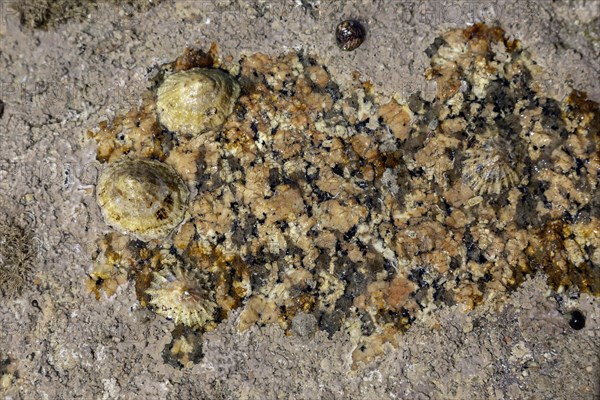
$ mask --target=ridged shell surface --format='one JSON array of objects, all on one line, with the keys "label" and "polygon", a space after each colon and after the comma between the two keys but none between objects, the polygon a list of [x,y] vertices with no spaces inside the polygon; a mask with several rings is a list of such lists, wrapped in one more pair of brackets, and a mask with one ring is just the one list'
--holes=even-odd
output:
[{"label": "ridged shell surface", "polygon": [[498,195],[504,191],[508,190],[519,183],[521,179],[521,173],[525,166],[521,160],[522,156],[514,144],[499,137],[491,137],[478,138],[474,145],[465,151],[466,157],[463,167],[463,174],[464,180],[474,191],[480,195]]},{"label": "ridged shell surface", "polygon": [[214,319],[214,315],[217,305],[214,299],[214,294],[207,282],[206,277],[199,272],[185,270],[178,266],[172,271],[168,268],[155,273],[151,286],[146,292],[153,298],[150,302],[154,306],[157,313],[171,319],[176,323],[205,330],[209,328]]},{"label": "ridged shell surface", "polygon": [[227,73],[217,69],[199,68],[175,73],[167,77],[157,90],[157,108],[159,120],[166,128],[175,133],[192,135],[220,127],[232,112],[235,103],[240,93],[239,84]]},{"label": "ridged shell surface", "polygon": [[182,220],[186,211],[189,192],[188,188],[173,168],[159,161],[140,159],[126,159],[108,166],[99,177],[97,185],[97,201],[101,209],[105,222],[116,230],[126,234],[130,234],[144,241],[166,237]]}]

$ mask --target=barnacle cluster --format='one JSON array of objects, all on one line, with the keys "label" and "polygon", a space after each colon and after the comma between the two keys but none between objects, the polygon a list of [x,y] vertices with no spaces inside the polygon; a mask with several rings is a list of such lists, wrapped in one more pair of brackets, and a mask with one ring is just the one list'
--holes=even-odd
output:
[{"label": "barnacle cluster", "polygon": [[[358,79],[344,91],[333,81],[324,64],[298,51],[275,57],[257,53],[222,63],[204,52],[191,49],[168,67],[176,73],[216,67],[240,85],[240,95],[222,121],[186,131],[169,130],[154,90],[140,107],[89,133],[98,142],[98,160],[112,165],[125,155],[132,158],[155,159],[170,166],[192,190],[186,220],[161,240],[142,241],[111,232],[100,240],[92,283],[98,270],[111,280],[124,274],[134,281],[140,303],[198,332],[212,329],[240,306],[239,329],[274,323],[289,331],[294,316],[313,314],[319,328],[332,335],[343,329],[356,346],[352,356],[355,367],[382,353],[412,322],[440,306],[461,303],[471,307],[491,298],[500,301],[529,274],[543,268],[554,290],[574,286],[595,294],[600,293],[600,220],[598,198],[598,107],[577,91],[562,102],[546,97],[536,83],[537,68],[519,42],[508,40],[501,29],[480,24],[451,31],[439,37],[427,51],[432,60],[427,76],[438,84],[437,98],[425,101],[417,92],[404,102],[377,94],[370,83]],[[171,354],[190,354],[188,334],[172,344]],[[157,77],[158,90],[171,75],[164,69]],[[187,97],[183,84],[177,90],[182,100]]]}]

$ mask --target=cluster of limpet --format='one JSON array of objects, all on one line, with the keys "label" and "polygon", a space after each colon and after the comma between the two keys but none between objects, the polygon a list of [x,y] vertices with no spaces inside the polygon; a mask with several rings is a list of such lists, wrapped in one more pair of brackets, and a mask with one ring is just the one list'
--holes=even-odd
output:
[{"label": "cluster of limpet", "polygon": [[[436,81],[439,91],[432,102],[415,93],[405,102],[378,95],[370,83],[357,80],[345,91],[332,80],[325,66],[299,51],[275,57],[257,53],[220,65],[198,51],[189,51],[175,63],[174,74],[157,80],[159,90],[169,76],[201,68],[219,68],[241,85],[234,111],[209,129],[200,123],[186,133],[166,125],[154,92],[142,109],[128,114],[116,124],[106,125],[93,135],[99,144],[98,159],[112,165],[122,157],[156,158],[169,165],[198,194],[189,199],[188,217],[162,240],[145,241],[109,235],[100,240],[97,273],[90,274],[97,294],[108,280],[110,291],[125,271],[134,282],[139,303],[175,320],[182,336],[172,343],[169,357],[187,353],[185,365],[200,352],[190,349],[191,332],[205,332],[230,316],[230,312],[240,307],[239,330],[275,323],[290,333],[298,315],[309,315],[330,337],[340,331],[349,333],[354,368],[382,354],[413,321],[442,306],[460,303],[472,307],[487,300],[500,301],[529,274],[543,268],[553,289],[575,286],[596,294],[600,292],[599,251],[600,214],[597,196],[600,161],[597,156],[598,108],[579,94],[561,102],[545,97],[535,82],[536,70],[527,53],[497,28],[479,24],[445,33],[426,52],[433,58],[427,77]],[[125,143],[118,136],[123,133],[132,141]],[[179,93],[186,103],[186,90]]]}]

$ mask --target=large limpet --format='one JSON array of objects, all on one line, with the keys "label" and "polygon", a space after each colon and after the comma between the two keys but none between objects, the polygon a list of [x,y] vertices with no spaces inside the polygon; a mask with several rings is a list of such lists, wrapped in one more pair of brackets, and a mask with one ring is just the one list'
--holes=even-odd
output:
[{"label": "large limpet", "polygon": [[189,192],[188,188],[173,168],[159,161],[140,159],[125,159],[117,162],[107,167],[100,176],[97,183],[97,200],[106,223],[122,233],[130,234],[144,241],[166,237],[182,220],[186,211]]},{"label": "large limpet", "polygon": [[159,120],[166,128],[173,132],[183,134],[197,134],[220,127],[228,116],[232,113],[234,105],[240,93],[239,84],[227,73],[217,69],[199,68],[175,73],[167,77],[157,90],[157,108]]}]

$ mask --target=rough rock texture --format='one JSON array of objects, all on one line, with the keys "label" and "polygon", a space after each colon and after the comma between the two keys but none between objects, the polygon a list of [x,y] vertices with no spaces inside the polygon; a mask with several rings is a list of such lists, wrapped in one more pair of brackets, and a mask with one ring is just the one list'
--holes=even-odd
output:
[{"label": "rough rock texture", "polygon": [[[0,207],[3,213],[30,218],[40,244],[38,265],[21,298],[0,300],[0,389],[6,398],[146,398],[446,398],[597,398],[600,391],[597,382],[600,314],[597,299],[573,291],[557,295],[549,289],[543,274],[525,282],[499,310],[483,304],[469,312],[456,305],[429,310],[402,335],[397,349],[386,348],[386,354],[364,368],[351,372],[353,346],[345,333],[336,333],[330,338],[305,317],[294,317],[296,336],[285,336],[282,330],[271,325],[237,334],[238,312],[203,337],[203,357],[187,353],[188,361],[171,357],[185,351],[186,342],[195,340],[192,332],[181,331],[172,338],[173,324],[141,307],[133,284],[123,284],[127,277],[115,277],[115,295],[107,299],[103,292],[99,302],[86,291],[86,274],[92,272],[90,256],[96,249],[95,240],[104,229],[92,192],[98,169],[94,149],[84,144],[84,133],[104,120],[135,106],[148,85],[148,67],[173,60],[184,48],[197,42],[206,48],[212,40],[218,43],[221,56],[260,52],[277,55],[287,48],[300,48],[319,56],[334,78],[344,86],[354,80],[350,72],[356,70],[373,81],[377,91],[405,99],[415,91],[432,89],[422,77],[429,60],[424,52],[439,34],[476,20],[499,21],[509,34],[521,40],[548,74],[545,90],[560,99],[574,88],[587,91],[591,99],[598,101],[598,10],[596,2],[510,2],[499,9],[496,3],[459,3],[454,14],[434,0],[409,11],[403,1],[384,8],[379,3],[335,2],[333,6],[310,1],[281,5],[269,2],[164,2],[146,12],[131,15],[106,5],[77,22],[71,21],[42,32],[20,28],[19,18],[2,3],[0,62],[3,110],[0,114]],[[340,53],[332,33],[337,22],[350,16],[361,20],[368,29],[367,41],[353,53]],[[568,327],[569,310],[578,308],[586,315],[586,327],[577,332]],[[181,363],[192,368],[179,369]]]}]

